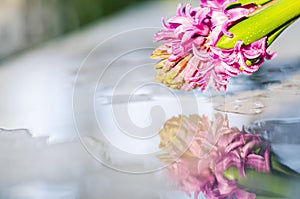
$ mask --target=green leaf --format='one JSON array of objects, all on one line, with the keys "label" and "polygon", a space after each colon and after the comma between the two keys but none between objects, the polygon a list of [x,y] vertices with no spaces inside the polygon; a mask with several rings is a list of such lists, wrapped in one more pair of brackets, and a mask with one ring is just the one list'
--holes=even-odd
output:
[{"label": "green leaf", "polygon": [[220,38],[216,46],[223,49],[230,49],[234,47],[237,41],[241,40],[247,45],[262,38],[263,37],[275,33],[282,28],[285,29],[289,24],[300,16],[300,0],[280,0],[259,12],[253,15],[238,23],[229,29],[229,32],[233,33],[234,37],[229,37],[224,35]]},{"label": "green leaf", "polygon": [[226,7],[227,10],[238,6],[242,6],[250,4],[261,5],[263,5],[273,0],[239,0],[230,4]]},{"label": "green leaf", "polygon": [[296,177],[300,178],[300,174],[293,170],[289,167],[285,165],[280,162],[278,156],[277,156],[273,153],[272,152],[270,157],[271,161],[270,159],[271,166],[270,164],[272,172],[275,172],[282,175],[287,175],[292,177]]},{"label": "green leaf", "polygon": [[298,19],[295,19],[287,23],[275,31],[269,34],[267,40],[267,45],[270,46],[283,31]]}]

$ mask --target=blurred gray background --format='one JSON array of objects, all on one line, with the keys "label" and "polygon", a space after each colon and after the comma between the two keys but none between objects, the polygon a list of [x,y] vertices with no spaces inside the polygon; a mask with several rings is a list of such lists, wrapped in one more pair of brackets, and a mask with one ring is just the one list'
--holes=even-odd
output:
[{"label": "blurred gray background", "polygon": [[0,59],[30,47],[32,47],[42,42],[79,28],[81,28],[97,20],[101,19],[129,6],[147,0],[87,0],[89,1],[83,0],[0,0],[0,38],[1,42],[0,51]]}]

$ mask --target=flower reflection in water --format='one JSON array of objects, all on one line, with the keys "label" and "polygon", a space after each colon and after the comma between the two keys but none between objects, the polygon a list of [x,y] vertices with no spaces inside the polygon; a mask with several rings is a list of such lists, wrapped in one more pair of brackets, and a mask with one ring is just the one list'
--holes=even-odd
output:
[{"label": "flower reflection in water", "polygon": [[[298,174],[279,162],[275,155],[271,151],[271,146],[269,142],[259,135],[251,134],[237,128],[230,128],[227,117],[220,114],[216,114],[214,123],[207,118],[209,117],[195,115],[174,117],[166,122],[163,129],[160,132],[161,142],[159,147],[167,153],[158,157],[163,161],[173,161],[168,168],[168,172],[171,179],[174,180],[180,189],[188,194],[194,193],[194,198],[198,198],[200,191],[208,198],[256,198],[267,195],[276,197],[279,194],[273,191],[278,184],[274,181],[279,176],[281,181],[285,179],[282,175],[293,176],[298,176]],[[267,187],[262,186],[259,190],[255,185],[255,180],[262,181],[260,180],[270,180]],[[285,195],[288,189],[281,189],[281,194]]]}]

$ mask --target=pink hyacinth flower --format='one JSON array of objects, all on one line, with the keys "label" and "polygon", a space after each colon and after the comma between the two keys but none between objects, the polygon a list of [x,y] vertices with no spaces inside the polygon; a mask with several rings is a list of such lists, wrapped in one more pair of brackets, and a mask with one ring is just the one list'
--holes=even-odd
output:
[{"label": "pink hyacinth flower", "polygon": [[187,91],[196,88],[200,88],[200,90],[205,91],[211,83],[216,90],[225,89],[230,77],[234,77],[242,73],[249,75],[258,70],[262,63],[267,59],[273,58],[274,54],[267,53],[266,38],[263,38],[249,45],[244,45],[242,41],[238,42],[233,49],[221,49],[215,46],[222,35],[233,36],[232,33],[228,32],[228,28],[234,25],[255,10],[257,6],[253,4],[249,4],[228,9],[225,8],[235,0],[201,0],[201,5],[193,9],[189,3],[185,6],[179,5],[176,16],[169,18],[166,23],[163,19],[164,30],[157,32],[154,39],[155,42],[163,42],[159,47],[154,50],[152,57],[162,59],[154,68],[158,69],[157,80],[162,83],[170,87]]},{"label": "pink hyacinth flower", "polygon": [[266,42],[267,36],[261,39],[248,45],[243,45],[242,41],[237,42],[234,49],[222,49],[215,47],[211,46],[211,49],[214,54],[214,58],[221,61],[224,67],[227,74],[231,76],[236,76],[242,73],[247,75],[251,75],[252,73],[257,71],[262,64],[266,59],[269,60],[273,58],[277,54],[273,53],[271,54],[266,51],[267,45],[266,47]]}]

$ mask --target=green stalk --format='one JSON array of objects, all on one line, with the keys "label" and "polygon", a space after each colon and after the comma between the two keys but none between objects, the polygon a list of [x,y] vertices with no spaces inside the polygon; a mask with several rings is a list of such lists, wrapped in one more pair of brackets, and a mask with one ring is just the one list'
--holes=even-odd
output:
[{"label": "green stalk", "polygon": [[258,195],[257,194],[256,199],[283,199],[280,197],[276,197],[272,196],[268,197],[270,196],[264,196]]},{"label": "green stalk", "polygon": [[266,173],[258,172],[253,169],[246,169],[246,178],[241,177],[237,168],[233,167],[224,172],[223,174],[227,179],[232,180],[237,180],[238,185],[242,188],[257,195],[257,199],[286,198],[294,198],[295,196],[300,194],[300,176],[298,173],[287,166],[279,162],[278,158],[275,154],[271,153],[271,161],[270,159],[271,167],[271,173]]},{"label": "green stalk", "polygon": [[281,0],[271,4],[268,7],[238,23],[228,30],[235,35],[232,37],[230,37],[223,35],[217,43],[217,47],[224,49],[229,49],[234,47],[237,41],[241,40],[247,45],[265,36],[272,36],[272,34],[277,33],[273,36],[273,40],[287,27],[290,22],[300,17],[300,0]]},{"label": "green stalk", "polygon": [[283,176],[270,173],[266,173],[258,172],[253,169],[246,169],[246,178],[241,177],[237,168],[231,168],[226,171],[222,174],[228,179],[231,180],[237,180],[238,185],[242,188],[258,195],[266,197],[278,197],[283,198],[287,196],[292,190],[291,184],[291,180],[290,179]]}]

